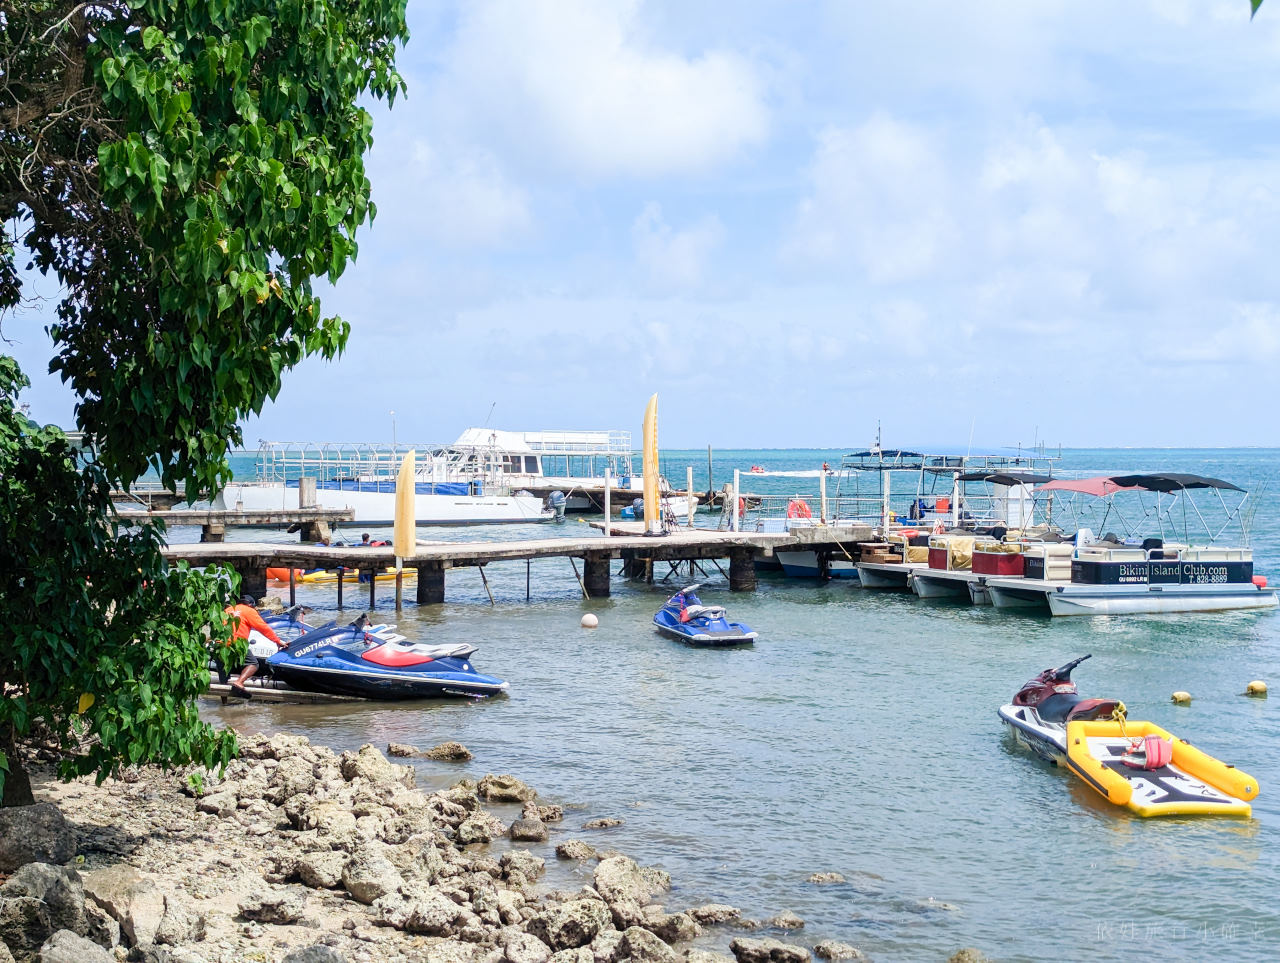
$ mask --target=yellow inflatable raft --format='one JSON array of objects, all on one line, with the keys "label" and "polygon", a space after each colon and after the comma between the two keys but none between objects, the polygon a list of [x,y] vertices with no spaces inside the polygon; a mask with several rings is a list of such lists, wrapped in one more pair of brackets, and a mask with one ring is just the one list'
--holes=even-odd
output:
[{"label": "yellow inflatable raft", "polygon": [[[338,572],[334,570],[311,572],[302,576],[298,581],[310,584],[336,584],[338,580]],[[389,567],[376,575],[376,581],[381,582],[395,579],[395,568]],[[348,568],[343,571],[343,582],[357,582],[359,575],[358,570]],[[416,578],[417,572],[414,568],[405,568],[403,574],[405,579]]]},{"label": "yellow inflatable raft", "polygon": [[1115,805],[1125,806],[1142,817],[1185,814],[1251,816],[1250,800],[1260,791],[1257,779],[1205,753],[1150,722],[1101,720],[1067,722],[1067,757],[1069,768],[1091,787]]}]

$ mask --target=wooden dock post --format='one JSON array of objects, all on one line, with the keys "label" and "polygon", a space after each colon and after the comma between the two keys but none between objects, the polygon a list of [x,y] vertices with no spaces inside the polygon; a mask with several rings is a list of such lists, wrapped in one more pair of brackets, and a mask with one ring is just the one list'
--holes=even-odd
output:
[{"label": "wooden dock post", "polygon": [[747,548],[736,548],[731,550],[730,555],[729,582],[731,591],[752,591],[756,589],[757,584],[751,549]]},{"label": "wooden dock post", "polygon": [[376,584],[377,569],[368,570],[369,578],[369,611],[373,611],[376,606]]},{"label": "wooden dock post", "polygon": [[416,564],[417,573],[416,600],[419,604],[442,604],[444,600],[445,579],[444,566],[441,561],[427,561]]},{"label": "wooden dock post", "polygon": [[267,585],[265,569],[252,564],[244,565],[237,565],[233,563],[233,567],[241,577],[240,595],[250,595],[257,600],[265,597]]},{"label": "wooden dock post", "polygon": [[687,507],[688,512],[687,519],[687,527],[693,528],[697,503],[697,497],[693,490],[693,469],[691,465],[687,466],[686,479],[686,485]]},{"label": "wooden dock post", "polygon": [[337,586],[337,607],[340,611],[343,607],[343,585],[345,569],[342,565],[337,568],[338,577]]},{"label": "wooden dock post", "polygon": [[290,609],[296,605],[296,570],[291,565],[289,568],[289,603]]},{"label": "wooden dock post", "polygon": [[584,568],[583,572],[585,592],[590,598],[604,598],[610,596],[610,559],[608,553],[591,553],[584,555]]}]

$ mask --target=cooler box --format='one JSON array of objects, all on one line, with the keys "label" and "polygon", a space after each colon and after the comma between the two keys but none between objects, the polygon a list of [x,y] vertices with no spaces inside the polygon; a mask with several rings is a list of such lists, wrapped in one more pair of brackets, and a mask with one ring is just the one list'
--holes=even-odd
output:
[{"label": "cooler box", "polygon": [[976,574],[1006,576],[1024,576],[1024,557],[1022,553],[992,553],[975,551],[973,555],[972,570]]}]

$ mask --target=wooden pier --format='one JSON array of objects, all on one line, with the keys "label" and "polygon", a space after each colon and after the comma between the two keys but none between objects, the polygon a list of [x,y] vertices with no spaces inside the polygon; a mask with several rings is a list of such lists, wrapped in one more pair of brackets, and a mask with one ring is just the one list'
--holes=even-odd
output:
[{"label": "wooden pier", "polygon": [[354,509],[326,509],[314,508],[277,509],[258,511],[226,511],[207,509],[193,509],[138,512],[120,512],[123,517],[131,520],[135,517],[163,521],[169,529],[175,526],[201,526],[201,543],[222,543],[228,527],[287,527],[290,532],[299,531],[302,542],[319,542],[330,538],[330,524],[354,521]]},{"label": "wooden pier", "polygon": [[[405,568],[416,572],[416,602],[426,605],[444,601],[445,573],[451,568],[478,567],[483,575],[484,566],[496,562],[556,558],[570,558],[585,598],[601,598],[610,595],[610,561],[622,559],[627,577],[652,579],[655,562],[729,560],[727,576],[732,591],[751,591],[756,587],[755,559],[792,546],[836,554],[872,538],[870,527],[810,528],[791,533],[729,532],[682,528],[660,536],[644,535],[641,524],[614,523],[608,526],[609,535],[505,541],[444,542],[419,543],[415,557],[405,561]],[[342,573],[352,570],[372,575],[396,564],[390,547],[288,545],[261,542],[207,543],[168,546],[164,553],[171,562],[185,562],[192,565],[228,564],[241,575],[242,590],[257,597],[265,596],[267,567],[338,570],[339,608],[343,597]],[[378,581],[368,580],[370,605],[376,601]],[[581,575],[575,563],[582,560]]]}]

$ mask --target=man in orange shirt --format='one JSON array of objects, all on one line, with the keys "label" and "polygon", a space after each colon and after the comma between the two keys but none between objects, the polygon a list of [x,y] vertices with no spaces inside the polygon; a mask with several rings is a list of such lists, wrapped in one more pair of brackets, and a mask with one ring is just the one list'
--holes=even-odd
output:
[{"label": "man in orange shirt", "polygon": [[233,638],[247,640],[249,647],[244,666],[239,675],[231,684],[231,695],[246,699],[252,697],[245,687],[245,682],[257,672],[260,664],[265,662],[271,653],[268,645],[273,642],[278,651],[284,644],[276,633],[262,618],[256,609],[254,600],[250,595],[241,596],[240,603],[225,610],[232,616],[234,624]]}]

